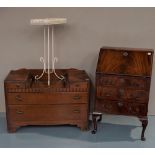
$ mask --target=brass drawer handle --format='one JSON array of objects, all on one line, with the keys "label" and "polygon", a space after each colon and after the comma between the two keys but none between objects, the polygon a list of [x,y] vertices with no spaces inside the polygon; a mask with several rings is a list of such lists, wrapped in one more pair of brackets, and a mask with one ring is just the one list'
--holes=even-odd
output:
[{"label": "brass drawer handle", "polygon": [[75,100],[77,100],[81,99],[81,96],[80,95],[76,95],[72,98]]},{"label": "brass drawer handle", "polygon": [[19,95],[18,94],[15,98],[17,99],[15,100],[22,101],[22,97]]},{"label": "brass drawer handle", "polygon": [[125,92],[124,89],[120,89],[119,92],[121,96],[123,96]]},{"label": "brass drawer handle", "polygon": [[20,84],[16,84],[16,87],[19,88],[20,88]]},{"label": "brass drawer handle", "polygon": [[106,93],[106,96],[109,97],[112,95],[110,93]]},{"label": "brass drawer handle", "polygon": [[73,110],[74,113],[80,113],[80,110]]},{"label": "brass drawer handle", "polygon": [[122,108],[123,104],[122,102],[118,102],[117,104],[120,108],[121,106]]},{"label": "brass drawer handle", "polygon": [[21,111],[16,111],[17,114],[23,114],[25,112]]}]

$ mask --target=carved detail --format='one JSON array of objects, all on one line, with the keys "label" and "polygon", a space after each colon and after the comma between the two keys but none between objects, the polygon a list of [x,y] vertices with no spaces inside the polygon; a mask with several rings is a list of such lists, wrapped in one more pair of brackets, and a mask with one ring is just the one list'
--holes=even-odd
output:
[{"label": "carved detail", "polygon": [[28,92],[26,93],[35,92],[37,93],[42,92],[87,92],[88,90],[88,88],[84,89],[85,88],[30,88],[22,89],[11,88],[7,89],[8,94],[9,93],[14,92],[20,92],[18,93],[23,92]]}]

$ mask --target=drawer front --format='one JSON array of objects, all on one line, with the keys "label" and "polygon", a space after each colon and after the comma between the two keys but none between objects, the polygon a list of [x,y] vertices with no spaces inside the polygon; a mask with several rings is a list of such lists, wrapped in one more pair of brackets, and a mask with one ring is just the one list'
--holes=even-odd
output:
[{"label": "drawer front", "polygon": [[37,122],[45,121],[43,122],[50,121],[76,120],[80,120],[86,117],[88,113],[87,110],[87,105],[85,104],[78,105],[78,104],[76,105],[36,105],[12,105],[8,106],[8,113],[11,120],[17,122]]},{"label": "drawer front", "polygon": [[137,89],[141,89],[145,90],[144,89],[148,90],[150,86],[150,78],[133,77],[117,76],[112,75],[106,76],[100,75],[100,76],[98,75],[96,79],[97,88],[99,86],[106,86],[121,87],[130,88]]},{"label": "drawer front", "polygon": [[98,98],[105,99],[109,99],[114,100],[118,99],[119,95],[117,88],[107,87],[97,87],[96,90],[96,95]]},{"label": "drawer front", "polygon": [[134,104],[131,102],[116,101],[102,100],[96,100],[95,111],[108,113],[110,114],[127,115],[142,116],[146,116],[147,114],[148,109],[147,104]]},{"label": "drawer front", "polygon": [[116,102],[114,101],[104,100],[100,99],[96,99],[95,107],[95,111],[99,112],[103,112],[113,114],[119,114],[118,108]]},{"label": "drawer front", "polygon": [[96,83],[97,87],[100,86],[112,86],[117,87],[118,86],[119,78],[116,76],[112,76],[108,75],[110,76],[105,76],[101,74],[98,75],[97,73],[96,78]]},{"label": "drawer front", "polygon": [[86,82],[73,82],[75,83],[70,83],[70,87],[71,89],[73,88],[77,89],[75,88],[80,89],[88,89],[88,83]]},{"label": "drawer front", "polygon": [[124,107],[123,114],[131,115],[138,116],[147,116],[148,108],[147,104],[136,104],[134,105],[129,103],[125,106]]},{"label": "drawer front", "polygon": [[26,88],[26,84],[21,82],[9,82],[5,83],[6,90],[7,89],[25,89]]},{"label": "drawer front", "polygon": [[8,104],[24,105],[25,104],[52,104],[73,103],[88,103],[88,93],[84,93],[80,92],[76,93],[61,93],[54,92],[50,93],[7,93],[7,96]]},{"label": "drawer front", "polygon": [[144,103],[148,102],[149,98],[149,91],[141,90],[128,89],[124,88],[117,88],[113,87],[115,88],[109,87],[97,87],[96,90],[96,97],[101,99],[118,100],[130,101],[131,100],[136,101],[134,102]]},{"label": "drawer front", "polygon": [[128,89],[125,91],[125,95],[123,96],[124,100],[134,100],[135,102],[144,103],[148,102],[149,98],[149,92],[148,91],[138,90],[134,90]]},{"label": "drawer front", "polygon": [[140,89],[148,89],[147,80],[149,79],[143,78],[139,78],[129,77],[125,78],[121,77],[119,80],[119,86],[123,86],[127,88]]}]

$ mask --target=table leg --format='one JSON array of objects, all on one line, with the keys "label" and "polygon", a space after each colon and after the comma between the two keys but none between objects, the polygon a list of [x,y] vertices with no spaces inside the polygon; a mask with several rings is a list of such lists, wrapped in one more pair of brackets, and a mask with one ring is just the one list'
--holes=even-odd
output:
[{"label": "table leg", "polygon": [[148,118],[142,119],[141,117],[140,120],[142,123],[142,127],[141,140],[143,141],[147,140],[145,138],[145,131],[148,124]]},{"label": "table leg", "polygon": [[[93,113],[92,116],[93,123],[93,127],[92,134],[96,134],[97,130],[97,121],[99,121],[103,120],[102,119],[102,114],[100,113],[97,114]],[[99,119],[97,120],[97,117],[99,117]]]}]

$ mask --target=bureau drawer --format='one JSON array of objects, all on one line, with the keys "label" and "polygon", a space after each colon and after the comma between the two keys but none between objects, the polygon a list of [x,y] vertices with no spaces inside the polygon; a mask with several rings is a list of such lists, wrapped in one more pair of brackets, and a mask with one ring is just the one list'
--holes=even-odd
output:
[{"label": "bureau drawer", "polygon": [[142,90],[147,89],[148,89],[150,84],[149,83],[150,79],[149,78],[145,78],[133,77],[120,77],[118,81],[118,86],[127,88],[140,89],[144,89]]},{"label": "bureau drawer", "polygon": [[28,87],[28,83],[26,86],[25,82],[21,83],[23,82],[9,82],[5,83],[6,90],[7,89],[25,89],[27,85]]},{"label": "bureau drawer", "polygon": [[101,74],[97,74],[96,77],[96,83],[97,87],[100,86],[116,86],[117,87],[118,86],[119,78],[119,77],[111,75],[107,76],[105,76]]},{"label": "bureau drawer", "polygon": [[82,89],[88,89],[88,82],[72,82],[71,84],[70,82],[70,86],[71,90],[73,88],[77,89],[75,88]]},{"label": "bureau drawer", "polygon": [[125,116],[125,114],[129,115],[140,116],[146,116],[148,111],[148,105],[146,104],[133,104],[127,103],[125,107],[124,105],[124,109],[122,110],[122,114],[124,114]]},{"label": "bureau drawer", "polygon": [[96,99],[95,107],[95,111],[103,113],[102,112],[113,114],[118,114],[119,110],[118,112],[118,107],[116,102],[114,101],[107,100],[101,99]]},{"label": "bureau drawer", "polygon": [[7,98],[8,104],[14,104],[18,105],[29,104],[52,104],[73,103],[88,103],[88,93],[79,92],[77,93],[68,93],[70,92],[62,93],[58,92],[53,92],[51,93],[7,93]]},{"label": "bureau drawer", "polygon": [[8,113],[11,120],[17,122],[43,122],[45,123],[49,121],[57,121],[74,120],[81,120],[82,118],[86,118],[87,116],[88,111],[87,106],[86,104],[77,105],[79,104],[75,105],[36,105],[9,105],[8,108]]},{"label": "bureau drawer", "polygon": [[126,100],[134,100],[136,102],[144,103],[148,102],[149,98],[149,92],[141,90],[134,90],[128,89],[125,91],[125,95],[121,97],[124,98]]},{"label": "bureau drawer", "polygon": [[148,90],[150,86],[150,78],[135,77],[117,76],[111,75],[107,76],[106,74],[106,76],[100,75],[100,76],[98,75],[96,79],[97,88],[99,86],[106,86],[121,87],[129,88],[138,89],[144,89],[142,90],[146,89]]},{"label": "bureau drawer", "polygon": [[95,111],[99,112],[103,112],[111,114],[126,115],[143,116],[147,115],[148,108],[147,106],[149,105],[145,104],[135,104],[131,102],[117,101],[101,100],[98,99],[96,100]]},{"label": "bureau drawer", "polygon": [[114,87],[115,88],[109,87],[100,87],[100,86],[96,88],[96,97],[102,99],[117,100],[121,99],[122,100],[129,101],[127,100],[132,100],[136,102],[144,103],[148,102],[149,98],[149,92],[144,90],[136,90],[132,89],[118,88],[118,89]]},{"label": "bureau drawer", "polygon": [[98,87],[97,86],[96,91],[97,98],[105,99],[109,99],[114,100],[118,99],[119,95],[119,93],[117,89],[118,88],[106,87]]}]

